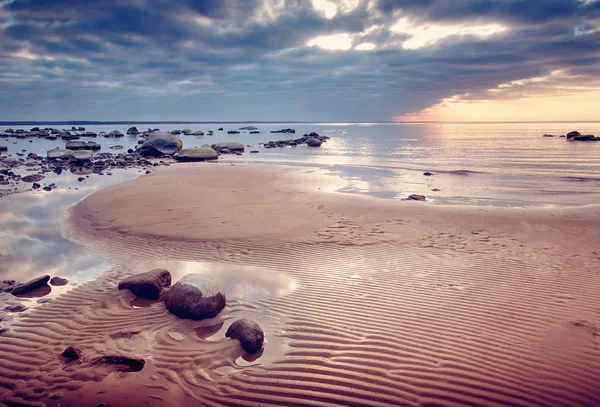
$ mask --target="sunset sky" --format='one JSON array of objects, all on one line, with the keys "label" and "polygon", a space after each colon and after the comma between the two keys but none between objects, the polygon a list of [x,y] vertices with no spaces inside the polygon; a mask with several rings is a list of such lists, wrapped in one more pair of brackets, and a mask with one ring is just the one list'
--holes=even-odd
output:
[{"label": "sunset sky", "polygon": [[189,120],[416,121],[577,121],[600,120],[600,0],[128,0],[0,0],[1,120]]}]

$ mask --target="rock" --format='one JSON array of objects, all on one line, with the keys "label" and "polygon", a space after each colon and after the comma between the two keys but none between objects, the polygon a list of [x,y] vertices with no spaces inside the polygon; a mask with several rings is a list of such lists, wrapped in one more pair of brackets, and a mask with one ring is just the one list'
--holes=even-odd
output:
[{"label": "rock", "polygon": [[228,131],[227,134],[238,134],[241,132],[234,130],[230,130],[232,131]]},{"label": "rock", "polygon": [[567,139],[570,139],[576,136],[580,136],[581,134],[577,131],[572,131],[566,134],[566,136]]},{"label": "rock", "polygon": [[218,159],[219,153],[210,147],[206,146],[207,147],[203,147],[184,149],[176,153],[173,157],[174,158],[179,161],[198,161],[213,160]]},{"label": "rock", "polygon": [[76,161],[81,162],[87,162],[92,161],[93,153],[91,150],[79,150],[73,152],[71,158]]},{"label": "rock", "polygon": [[21,178],[22,181],[24,182],[31,183],[35,183],[40,181],[44,179],[45,177],[44,175],[38,174],[31,174],[33,175],[28,175]]},{"label": "rock", "polygon": [[162,269],[156,269],[131,276],[118,283],[118,290],[129,289],[137,298],[154,299],[159,298],[160,295],[163,289],[171,285],[171,275],[169,271]]},{"label": "rock", "polygon": [[278,130],[272,131],[269,132],[271,133],[295,133],[295,129],[287,128],[285,129]]},{"label": "rock", "polygon": [[87,179],[84,177],[78,177],[77,181],[79,182],[83,182]]},{"label": "rock", "polygon": [[321,147],[322,143],[319,139],[313,137],[309,137],[306,141],[307,146],[310,147]]},{"label": "rock", "polygon": [[247,127],[242,127],[238,129],[240,130],[257,130],[258,128],[254,126],[245,126]]},{"label": "rock", "polygon": [[222,142],[214,144],[210,147],[216,151],[220,153],[243,152],[245,151],[245,147],[244,144],[236,142]]},{"label": "rock", "polygon": [[126,133],[129,135],[135,135],[139,134],[139,133],[138,129],[134,126],[129,128]]},{"label": "rock", "polygon": [[193,132],[192,135],[197,136],[203,136],[204,134],[204,132],[200,131],[195,131],[197,132]]},{"label": "rock", "polygon": [[412,194],[405,200],[412,200],[421,201],[425,201],[426,199],[426,197],[422,195]]},{"label": "rock", "polygon": [[426,176],[431,176],[434,175],[430,172],[424,172],[423,175]]},{"label": "rock", "polygon": [[8,147],[3,145],[0,146],[0,151],[7,151],[8,149]]},{"label": "rock", "polygon": [[264,334],[259,325],[252,321],[247,319],[241,319],[236,321],[230,326],[226,332],[226,337],[238,340],[243,350],[251,354],[258,352],[263,346],[264,338]]},{"label": "rock", "polygon": [[124,135],[118,130],[113,130],[103,136],[107,138],[112,137],[124,137]]},{"label": "rock", "polygon": [[68,143],[67,141],[65,148],[69,150],[99,150],[101,149],[101,145],[95,142],[91,141],[86,143],[87,142],[81,141],[69,141]]},{"label": "rock", "polygon": [[169,133],[173,135],[177,135],[181,134],[181,130],[173,130]]},{"label": "rock", "polygon": [[225,307],[226,301],[225,295],[220,285],[213,277],[198,273],[192,273],[186,275],[163,295],[165,306],[172,314],[184,319],[200,320],[214,317]]},{"label": "rock", "polygon": [[556,137],[554,135],[550,134],[544,134],[543,137]]},{"label": "rock", "polygon": [[25,295],[33,291],[43,287],[48,285],[47,284],[50,279],[50,275],[44,275],[24,283],[18,285],[12,290],[12,294],[16,296]]},{"label": "rock", "polygon": [[260,131],[250,131],[250,134],[260,134]]},{"label": "rock", "polygon": [[122,145],[114,145],[116,146],[111,146],[110,149],[120,150],[124,148]]},{"label": "rock", "polygon": [[[219,130],[217,131],[221,131],[225,130],[221,127],[217,129]],[[5,131],[8,132],[8,131],[9,130]]]},{"label": "rock", "polygon": [[52,187],[48,186],[44,186],[42,189],[45,191],[49,192],[52,191]]},{"label": "rock", "polygon": [[81,358],[81,351],[75,347],[69,346],[61,353],[61,356],[66,359],[73,361],[73,360],[77,360]]},{"label": "rock", "polygon": [[181,150],[183,145],[183,144],[179,138],[171,134],[164,132],[152,132],[144,142],[138,151],[143,156],[155,157],[165,155],[172,155]]},{"label": "rock", "polygon": [[28,308],[22,304],[13,304],[15,305],[10,305],[5,307],[4,310],[5,312],[16,313],[22,312],[26,310]]},{"label": "rock", "polygon": [[51,286],[63,286],[68,284],[69,280],[65,278],[60,278],[62,277],[54,276],[56,277],[52,277],[49,282]]},{"label": "rock", "polygon": [[598,138],[593,135],[579,135],[571,138],[571,140],[576,141],[598,141]]},{"label": "rock", "polygon": [[185,129],[181,131],[183,132],[182,133],[185,135],[192,135],[193,133],[194,132],[190,129]]},{"label": "rock", "polygon": [[38,183],[33,183],[32,186],[33,189],[38,189],[42,186]]},{"label": "rock", "polygon": [[140,371],[144,368],[145,364],[145,360],[140,358],[134,358],[126,356],[114,355],[108,356],[102,356],[94,359],[91,364],[94,365],[108,365],[116,367],[115,371],[126,372],[135,372]]},{"label": "rock", "polygon": [[260,152],[257,150],[252,150],[251,149],[250,153],[256,154]]},{"label": "rock", "polygon": [[56,149],[48,150],[47,153],[47,158],[52,160],[57,159],[70,159],[73,153],[69,150],[64,149],[60,149]]}]

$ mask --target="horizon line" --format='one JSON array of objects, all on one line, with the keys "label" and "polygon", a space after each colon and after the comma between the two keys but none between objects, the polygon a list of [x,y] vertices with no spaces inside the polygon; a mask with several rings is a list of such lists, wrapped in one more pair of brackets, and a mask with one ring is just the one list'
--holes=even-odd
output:
[{"label": "horizon line", "polygon": [[162,120],[156,121],[148,121],[140,120],[136,121],[128,120],[93,120],[47,121],[33,120],[31,121],[0,121],[0,126],[35,125],[47,124],[50,125],[75,125],[79,124],[96,125],[163,124],[331,124],[338,123],[361,124],[528,124],[567,123],[571,124],[576,123],[600,123],[600,120],[568,121],[555,120],[549,121],[345,121],[341,120],[327,121],[309,121],[301,120],[283,121],[279,120],[275,121],[267,121],[263,120],[257,121],[248,120],[220,121]]}]

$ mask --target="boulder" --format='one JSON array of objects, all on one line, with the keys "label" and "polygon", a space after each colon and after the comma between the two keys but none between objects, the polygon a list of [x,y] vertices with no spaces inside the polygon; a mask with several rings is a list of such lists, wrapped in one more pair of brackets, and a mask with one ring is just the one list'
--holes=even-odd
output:
[{"label": "boulder", "polygon": [[56,148],[57,149],[48,150],[47,153],[47,158],[52,160],[53,159],[70,159],[72,156],[72,151],[64,149],[60,149]]},{"label": "boulder", "polygon": [[182,133],[185,135],[192,135],[193,133],[194,132],[190,129],[185,129],[181,131],[183,132]]},{"label": "boulder", "polygon": [[118,287],[119,290],[128,289],[138,298],[155,299],[159,297],[163,289],[171,285],[171,275],[169,271],[162,269],[156,269],[131,276],[119,282]]},{"label": "boulder", "polygon": [[20,284],[14,287],[11,293],[16,296],[25,295],[33,291],[43,287],[48,285],[47,284],[50,279],[50,275],[45,275],[31,280],[25,283]]},{"label": "boulder", "polygon": [[253,126],[245,126],[247,127],[242,127],[238,129],[241,130],[251,130],[253,131],[258,129],[257,127]]},{"label": "boulder", "polygon": [[30,174],[32,175],[28,175],[21,178],[21,181],[29,183],[35,183],[40,181],[44,179],[45,177],[44,175],[38,174]]},{"label": "boulder", "polygon": [[220,285],[213,277],[198,273],[192,273],[186,275],[165,293],[163,297],[166,308],[173,314],[184,319],[200,320],[214,317],[225,307],[226,301],[225,295]]},{"label": "boulder", "polygon": [[243,350],[251,354],[258,352],[263,346],[264,338],[264,334],[259,325],[252,321],[247,319],[241,319],[236,321],[230,326],[226,332],[226,337],[238,340]]},{"label": "boulder", "polygon": [[173,135],[177,135],[181,134],[181,132],[183,131],[179,130],[175,129],[177,130],[173,130],[169,133]]},{"label": "boulder", "polygon": [[197,136],[203,136],[204,134],[204,132],[202,131],[195,131],[197,132],[193,132],[192,135]]},{"label": "boulder", "polygon": [[126,133],[130,135],[137,135],[139,133],[138,129],[134,126],[135,127],[130,127],[127,131]]},{"label": "boulder", "polygon": [[226,153],[235,152],[244,152],[245,148],[244,144],[236,142],[221,142],[219,143],[213,144],[211,147],[216,151],[220,153],[223,153],[228,152]]},{"label": "boulder", "polygon": [[306,141],[307,146],[310,147],[321,147],[322,143],[322,141],[318,139],[313,137],[309,137]]},{"label": "boulder", "polygon": [[55,276],[56,277],[52,277],[49,282],[51,286],[63,286],[68,284],[68,279]]},{"label": "boulder", "polygon": [[4,309],[5,312],[16,313],[22,312],[26,310],[28,308],[24,305],[19,303],[20,304],[15,304],[6,306]]},{"label": "boulder", "polygon": [[546,138],[555,137],[554,135],[550,134],[544,134],[543,137],[548,137]]},{"label": "boulder", "polygon": [[107,133],[103,136],[105,137],[124,137],[124,135],[118,130],[114,130]]},{"label": "boulder", "polygon": [[581,134],[577,131],[572,131],[566,134],[566,136],[567,139],[570,139],[576,136],[580,136]]},{"label": "boulder", "polygon": [[571,140],[576,141],[596,141],[599,139],[593,135],[579,135],[571,138]]},{"label": "boulder", "polygon": [[6,146],[1,145],[0,147],[0,151],[7,151],[8,149],[8,147]]},{"label": "boulder", "polygon": [[256,131],[250,131],[250,134],[260,134],[260,131],[254,130]]},{"label": "boulder", "polygon": [[198,161],[213,160],[218,159],[219,153],[210,147],[208,146],[201,146],[203,147],[184,149],[176,153],[173,157],[174,158],[179,161]]},{"label": "boulder", "polygon": [[226,133],[228,134],[239,134],[240,132],[235,130],[231,130]]},{"label": "boulder", "polygon": [[[225,130],[221,127],[217,129],[219,130],[217,131],[221,131]],[[9,130],[5,131],[8,132],[8,131]]]},{"label": "boulder", "polygon": [[426,176],[431,176],[434,174],[430,172],[424,172],[423,175]]},{"label": "boulder", "polygon": [[143,143],[138,151],[143,156],[155,157],[165,155],[172,155],[181,150],[183,145],[183,144],[179,138],[171,134],[164,132],[152,132]]},{"label": "boulder", "polygon": [[270,133],[291,133],[291,134],[295,133],[295,129],[287,128],[285,129],[275,130],[270,131]]},{"label": "boulder", "polygon": [[88,162],[92,161],[93,153],[93,151],[89,150],[76,150],[78,151],[73,151],[71,158],[76,161],[81,162]]}]

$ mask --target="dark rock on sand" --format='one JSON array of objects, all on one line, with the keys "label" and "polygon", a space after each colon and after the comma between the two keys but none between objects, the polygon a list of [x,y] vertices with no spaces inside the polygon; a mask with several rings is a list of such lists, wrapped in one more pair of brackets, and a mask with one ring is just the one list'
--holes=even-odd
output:
[{"label": "dark rock on sand", "polygon": [[258,352],[263,346],[264,338],[264,334],[259,325],[252,321],[247,319],[241,319],[236,321],[230,326],[226,332],[226,337],[239,340],[242,349],[251,354]]},{"label": "dark rock on sand", "polygon": [[171,285],[171,276],[170,272],[164,269],[156,269],[131,276],[118,283],[118,290],[129,289],[137,298],[154,299],[159,297],[163,289]]},{"label": "dark rock on sand", "polygon": [[69,280],[65,278],[60,278],[62,277],[54,276],[56,277],[52,277],[49,282],[51,286],[63,286],[68,284]]},{"label": "dark rock on sand", "polygon": [[237,142],[221,142],[219,143],[214,144],[210,147],[216,151],[220,153],[226,153],[245,152],[245,145]]},{"label": "dark rock on sand", "polygon": [[411,194],[406,200],[412,200],[421,201],[425,201],[426,199],[426,197],[422,195],[415,194]]},{"label": "dark rock on sand", "polygon": [[218,159],[219,153],[207,145],[196,148],[183,149],[177,153],[172,157],[179,161],[198,161],[213,160]]},{"label": "dark rock on sand", "polygon": [[102,356],[97,358],[92,361],[91,365],[107,365],[114,366],[116,371],[125,372],[135,372],[140,371],[144,368],[145,364],[145,360],[140,358],[134,358],[126,356],[114,355],[109,356]]},{"label": "dark rock on sand", "polygon": [[12,290],[12,294],[16,296],[25,295],[37,289],[47,286],[47,284],[50,279],[50,275],[44,275],[24,283],[18,285]]},{"label": "dark rock on sand", "polygon": [[28,308],[22,304],[13,304],[15,305],[10,305],[5,307],[4,310],[5,312],[16,313],[22,312],[26,310]]},{"label": "dark rock on sand", "polygon": [[196,273],[192,273],[186,275],[164,294],[163,297],[166,308],[173,314],[184,319],[200,320],[214,317],[225,307],[226,301],[225,295],[219,283],[212,277],[207,275]]},{"label": "dark rock on sand", "polygon": [[580,136],[582,134],[577,131],[572,131],[566,134],[566,136],[567,139],[570,139],[576,136]]},{"label": "dark rock on sand", "polygon": [[424,172],[423,175],[426,176],[431,176],[434,175],[430,172]]},{"label": "dark rock on sand", "polygon": [[77,360],[81,358],[81,351],[75,347],[69,346],[61,353],[61,356],[66,359],[71,360]]},{"label": "dark rock on sand", "polygon": [[181,150],[183,146],[183,144],[179,138],[171,134],[164,132],[152,132],[144,142],[138,151],[143,156],[147,156],[156,157],[164,155],[172,155]]}]

